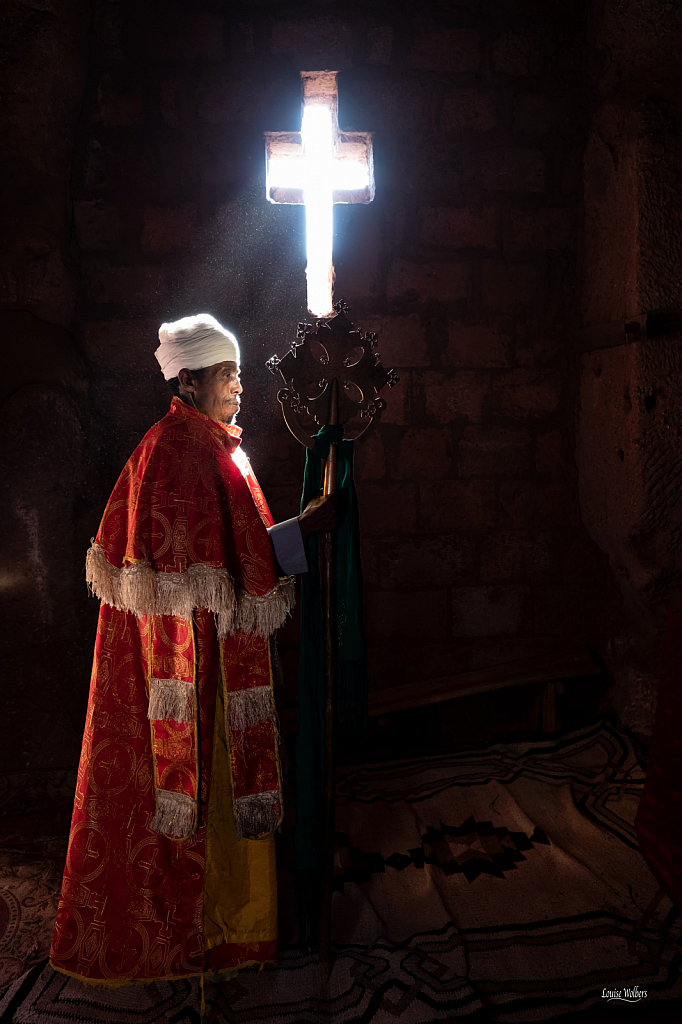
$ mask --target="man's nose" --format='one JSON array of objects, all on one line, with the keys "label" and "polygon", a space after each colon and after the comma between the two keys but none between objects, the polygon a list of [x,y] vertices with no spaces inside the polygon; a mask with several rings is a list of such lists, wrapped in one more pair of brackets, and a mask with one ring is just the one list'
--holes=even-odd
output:
[{"label": "man's nose", "polygon": [[236,380],[232,382],[232,393],[237,394],[241,394],[243,389],[240,381]]}]

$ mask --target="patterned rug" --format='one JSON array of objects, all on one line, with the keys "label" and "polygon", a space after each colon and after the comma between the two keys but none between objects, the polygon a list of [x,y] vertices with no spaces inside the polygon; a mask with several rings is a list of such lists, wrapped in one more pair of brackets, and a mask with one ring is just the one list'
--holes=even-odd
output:
[{"label": "patterned rug", "polygon": [[[680,914],[662,894],[638,851],[632,822],[645,775],[629,737],[607,722],[554,741],[494,746],[483,751],[357,767],[339,772],[337,826],[339,830],[334,909],[335,958],[330,980],[323,985],[315,958],[285,946],[277,966],[241,972],[232,982],[205,986],[205,1021],[220,1024],[419,1024],[476,1017],[502,1022],[544,1021],[603,1002],[604,992],[639,991],[640,999],[662,1002],[682,997],[682,934]],[[158,983],[114,990],[87,987],[38,963],[11,985],[0,1002],[0,1021],[37,1024],[88,1022],[199,1024],[201,996],[197,982]],[[282,886],[282,934],[292,934],[291,888]],[[28,869],[43,895],[55,885],[34,867]]]},{"label": "patterned rug", "polygon": [[20,837],[14,836],[0,846],[0,991],[34,964],[43,962],[49,953],[60,890],[66,849],[67,837],[37,837],[29,843],[20,842]]}]

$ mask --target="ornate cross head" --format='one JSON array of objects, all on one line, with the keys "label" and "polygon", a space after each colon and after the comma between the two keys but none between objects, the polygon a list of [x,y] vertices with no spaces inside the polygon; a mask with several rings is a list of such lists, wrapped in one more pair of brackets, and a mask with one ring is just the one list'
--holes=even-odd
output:
[{"label": "ornate cross head", "polygon": [[387,370],[381,365],[376,333],[357,331],[346,315],[347,307],[343,301],[334,304],[335,316],[327,320],[319,320],[315,326],[304,323],[299,324],[296,338],[288,351],[281,359],[275,354],[265,363],[272,373],[281,377],[285,385],[278,393],[285,421],[292,434],[307,447],[313,447],[313,441],[297,420],[300,415],[310,415],[320,427],[330,422],[330,403],[333,379],[338,381],[339,423],[344,424],[358,416],[367,421],[354,440],[363,436],[371,426],[379,420],[385,404],[378,392],[386,385],[392,387],[400,380],[394,370]]}]

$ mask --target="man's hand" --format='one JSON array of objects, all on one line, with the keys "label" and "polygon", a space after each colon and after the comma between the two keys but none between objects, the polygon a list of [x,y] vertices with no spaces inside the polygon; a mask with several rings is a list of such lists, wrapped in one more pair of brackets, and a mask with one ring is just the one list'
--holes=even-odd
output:
[{"label": "man's hand", "polygon": [[343,492],[338,491],[329,496],[324,496],[312,499],[298,518],[301,534],[304,537],[314,534],[327,533],[337,528],[343,520],[346,510],[346,500]]}]

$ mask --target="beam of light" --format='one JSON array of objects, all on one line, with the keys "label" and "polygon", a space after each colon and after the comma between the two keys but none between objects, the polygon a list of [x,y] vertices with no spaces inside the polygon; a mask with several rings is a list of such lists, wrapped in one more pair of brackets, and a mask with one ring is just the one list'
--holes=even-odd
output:
[{"label": "beam of light", "polygon": [[333,288],[334,272],[332,258],[333,214],[334,191],[348,191],[366,188],[369,182],[368,167],[362,161],[338,159],[335,155],[334,122],[331,109],[320,102],[305,104],[301,132],[303,157],[285,156],[271,158],[268,169],[267,189],[274,187],[302,189],[306,212],[307,281],[308,309],[315,317],[325,317],[333,314]]},{"label": "beam of light", "polygon": [[332,178],[333,158],[333,129],[331,113],[328,107],[317,104],[304,107],[301,135],[307,173],[304,188],[304,200],[306,208],[307,277],[308,309],[317,317],[329,316],[333,311],[332,289],[334,275],[332,257],[333,214]]},{"label": "beam of light", "polygon": [[242,475],[245,478],[250,474],[250,463],[248,458],[240,446],[231,453],[233,462],[236,464]]}]

